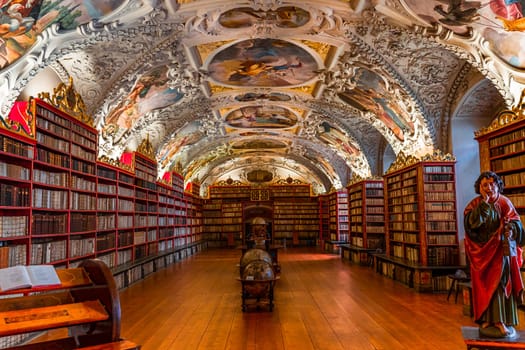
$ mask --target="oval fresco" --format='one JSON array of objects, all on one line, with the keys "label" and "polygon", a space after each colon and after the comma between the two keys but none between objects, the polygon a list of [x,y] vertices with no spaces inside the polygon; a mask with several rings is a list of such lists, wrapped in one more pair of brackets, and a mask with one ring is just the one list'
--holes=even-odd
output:
[{"label": "oval fresco", "polygon": [[494,54],[516,68],[525,68],[525,32],[525,20],[524,16],[525,6],[525,0],[490,0],[482,2],[478,1],[451,1],[447,3],[439,0],[426,1],[416,0],[405,0],[406,5],[415,14],[429,24],[439,23],[462,36],[468,34],[471,28],[477,31],[491,44],[488,45]]},{"label": "oval fresco", "polygon": [[288,146],[284,143],[276,140],[268,139],[253,139],[249,140],[244,140],[232,143],[232,149],[240,150],[249,149],[276,149],[285,148]]},{"label": "oval fresco", "polygon": [[308,22],[310,18],[310,14],[301,8],[289,6],[290,7],[281,7],[276,10],[271,10],[265,11],[261,10],[257,10],[247,7],[238,8],[230,10],[222,14],[219,19],[219,23],[226,28],[245,28],[250,27],[255,24],[263,22],[267,24],[273,24],[278,27],[287,28],[296,28],[302,26]]},{"label": "oval fresco", "polygon": [[27,52],[37,40],[38,35],[53,23],[58,23],[61,29],[73,29],[80,25],[103,16],[120,6],[125,0],[75,0],[53,1],[25,0],[10,1],[0,0],[0,69],[4,68],[15,61]]},{"label": "oval fresco", "polygon": [[258,106],[248,106],[237,109],[227,114],[225,121],[230,126],[238,128],[286,128],[295,125],[297,121],[297,117],[290,111],[284,108],[276,106],[266,106],[260,105]]},{"label": "oval fresco", "polygon": [[251,39],[236,43],[215,55],[208,66],[211,78],[220,83],[228,85],[251,87],[282,87],[303,84],[314,78],[319,67],[314,58],[305,50],[294,44],[283,40],[271,39]]}]

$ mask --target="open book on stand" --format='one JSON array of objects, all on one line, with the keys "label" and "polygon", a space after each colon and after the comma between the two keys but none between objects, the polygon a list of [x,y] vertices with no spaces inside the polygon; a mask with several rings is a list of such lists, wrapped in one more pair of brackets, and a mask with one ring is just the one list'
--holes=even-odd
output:
[{"label": "open book on stand", "polygon": [[53,265],[29,265],[27,266],[19,265],[6,268],[0,269],[0,291],[4,291],[27,288],[61,285],[61,282]]}]

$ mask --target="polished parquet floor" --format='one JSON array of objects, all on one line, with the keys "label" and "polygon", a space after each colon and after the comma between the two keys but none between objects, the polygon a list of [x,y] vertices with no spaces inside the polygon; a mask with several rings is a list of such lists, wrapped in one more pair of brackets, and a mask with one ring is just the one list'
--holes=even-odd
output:
[{"label": "polished parquet floor", "polygon": [[121,292],[122,320],[122,336],[142,345],[143,350],[168,350],[263,349],[267,350],[350,349],[362,350],[375,349],[393,350],[402,349],[448,350],[465,349],[460,326],[474,326],[472,319],[463,315],[461,301],[455,304],[452,297],[447,302],[445,294],[418,293],[400,283],[377,274],[372,268],[360,266],[341,260],[339,255],[327,254],[313,248],[286,248],[279,251],[279,261],[282,267],[281,276],[275,288],[275,306],[272,313],[263,308],[241,312],[241,286],[238,280],[240,250],[210,249],[169,266],[134,284]]}]

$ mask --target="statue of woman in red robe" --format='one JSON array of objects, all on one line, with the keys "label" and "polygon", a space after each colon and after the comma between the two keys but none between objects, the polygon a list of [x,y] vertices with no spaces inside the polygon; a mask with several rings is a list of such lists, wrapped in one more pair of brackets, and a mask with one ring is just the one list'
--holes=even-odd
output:
[{"label": "statue of woman in red robe", "polygon": [[522,264],[522,248],[524,237],[523,227],[518,214],[511,201],[501,193],[504,187],[503,182],[496,173],[488,171],[480,174],[475,184],[475,192],[480,195],[473,199],[466,207],[464,212],[465,238],[465,247],[470,266],[473,293],[472,297],[475,322],[479,324],[480,335],[497,338],[502,337],[507,337],[511,338],[517,335],[514,328],[518,323],[518,304],[522,302],[523,284],[520,273],[520,268]]}]

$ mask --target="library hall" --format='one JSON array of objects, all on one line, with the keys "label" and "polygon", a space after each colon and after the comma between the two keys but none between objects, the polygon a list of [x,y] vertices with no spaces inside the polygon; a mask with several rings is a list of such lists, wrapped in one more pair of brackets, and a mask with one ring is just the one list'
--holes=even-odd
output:
[{"label": "library hall", "polygon": [[524,252],[525,184],[525,0],[109,0],[0,0],[0,349],[21,350],[309,350],[490,350],[525,349]]}]

